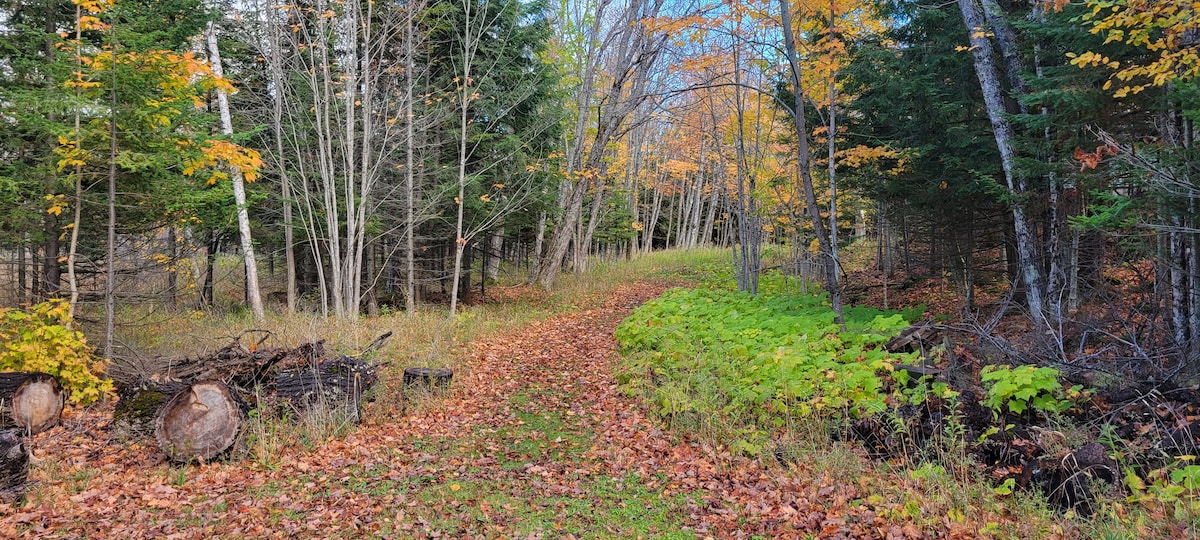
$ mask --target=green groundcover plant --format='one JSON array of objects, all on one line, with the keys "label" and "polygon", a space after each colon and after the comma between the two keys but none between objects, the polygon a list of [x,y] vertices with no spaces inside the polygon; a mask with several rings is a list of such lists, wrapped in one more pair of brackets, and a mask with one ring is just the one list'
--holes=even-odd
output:
[{"label": "green groundcover plant", "polygon": [[615,332],[628,360],[619,378],[630,388],[643,387],[662,415],[716,413],[741,419],[760,427],[731,445],[751,452],[765,430],[780,427],[790,418],[835,413],[858,417],[886,410],[887,380],[896,363],[913,361],[913,356],[889,354],[882,346],[921,313],[919,309],[901,312],[851,306],[844,310],[846,330],[838,328],[826,294],[789,292],[783,277],[766,276],[758,295],[713,288],[674,289],[634,310]]}]

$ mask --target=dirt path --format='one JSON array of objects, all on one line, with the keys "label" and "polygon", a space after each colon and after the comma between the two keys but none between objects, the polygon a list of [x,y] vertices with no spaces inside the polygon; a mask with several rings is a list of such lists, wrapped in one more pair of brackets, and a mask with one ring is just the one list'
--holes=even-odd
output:
[{"label": "dirt path", "polygon": [[825,486],[800,464],[788,470],[762,468],[754,462],[723,455],[660,431],[633,399],[622,395],[611,375],[617,356],[611,330],[630,309],[662,292],[662,286],[642,284],[623,287],[601,308],[561,315],[510,334],[473,344],[468,364],[448,397],[427,402],[392,421],[358,427],[342,438],[280,449],[277,458],[169,468],[154,448],[114,442],[105,426],[82,416],[36,439],[34,447],[43,460],[34,475],[41,483],[24,509],[0,507],[0,537],[105,538],[377,537],[382,538],[689,538],[919,535],[915,529],[890,524],[860,500],[856,486]]}]

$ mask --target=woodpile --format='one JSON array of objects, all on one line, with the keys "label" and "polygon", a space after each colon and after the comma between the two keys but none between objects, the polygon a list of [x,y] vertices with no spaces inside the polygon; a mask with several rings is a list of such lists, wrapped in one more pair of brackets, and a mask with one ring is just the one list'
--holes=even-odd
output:
[{"label": "woodpile", "polygon": [[[127,380],[115,380],[119,397],[115,419],[135,429],[152,430],[159,446],[172,461],[182,462],[211,460],[232,447],[237,440],[249,409],[282,406],[293,407],[305,415],[317,406],[347,410],[355,421],[359,418],[364,395],[378,380],[376,366],[359,359],[326,353],[324,340],[307,343],[294,348],[263,347],[268,335],[251,345],[242,344],[239,338],[212,353],[179,359],[163,359],[150,365],[158,366],[153,372],[140,374]],[[382,336],[369,346],[364,354],[378,350],[390,334]]]},{"label": "woodpile", "polygon": [[378,376],[376,366],[355,358],[340,356],[333,359],[321,361],[315,364],[280,371],[275,381],[274,393],[278,399],[285,400],[302,411],[310,410],[316,407],[327,409],[336,408],[344,410],[353,420],[360,419],[362,402],[365,392],[377,382]]}]

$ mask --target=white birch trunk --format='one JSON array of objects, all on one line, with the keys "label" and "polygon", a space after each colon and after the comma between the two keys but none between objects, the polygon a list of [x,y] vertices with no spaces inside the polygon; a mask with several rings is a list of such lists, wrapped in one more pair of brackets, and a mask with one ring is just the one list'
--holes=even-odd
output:
[{"label": "white birch trunk", "polygon": [[[251,235],[245,189],[245,181],[243,173],[239,167],[230,165],[230,169],[240,240],[245,263],[245,290],[250,309],[256,321],[260,322],[266,319],[259,284],[256,259]],[[223,78],[223,68],[214,24],[209,22],[206,35],[210,61],[214,75],[219,78]],[[224,90],[220,89],[216,91],[221,124],[222,134],[232,135],[233,130],[228,97]]]}]

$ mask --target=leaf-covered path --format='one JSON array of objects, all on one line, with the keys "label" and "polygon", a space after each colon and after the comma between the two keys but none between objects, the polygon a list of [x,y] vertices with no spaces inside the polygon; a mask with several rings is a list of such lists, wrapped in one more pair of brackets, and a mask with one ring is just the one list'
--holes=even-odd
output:
[{"label": "leaf-covered path", "polygon": [[[184,467],[168,467],[154,448],[115,441],[103,421],[81,415],[35,440],[36,453],[44,460],[34,475],[41,483],[24,508],[0,507],[0,537],[93,538],[336,537],[353,538],[660,538],[924,536],[904,516],[904,503],[865,498],[859,486],[839,484],[796,463],[785,470],[730,456],[662,431],[637,400],[623,395],[611,376],[618,358],[611,331],[631,308],[659,294],[664,286],[646,283],[623,286],[599,308],[562,314],[519,330],[474,343],[449,396],[420,404],[391,419],[357,427],[344,437],[280,449],[275,459],[251,459]],[[941,534],[972,533],[947,519]]]}]

